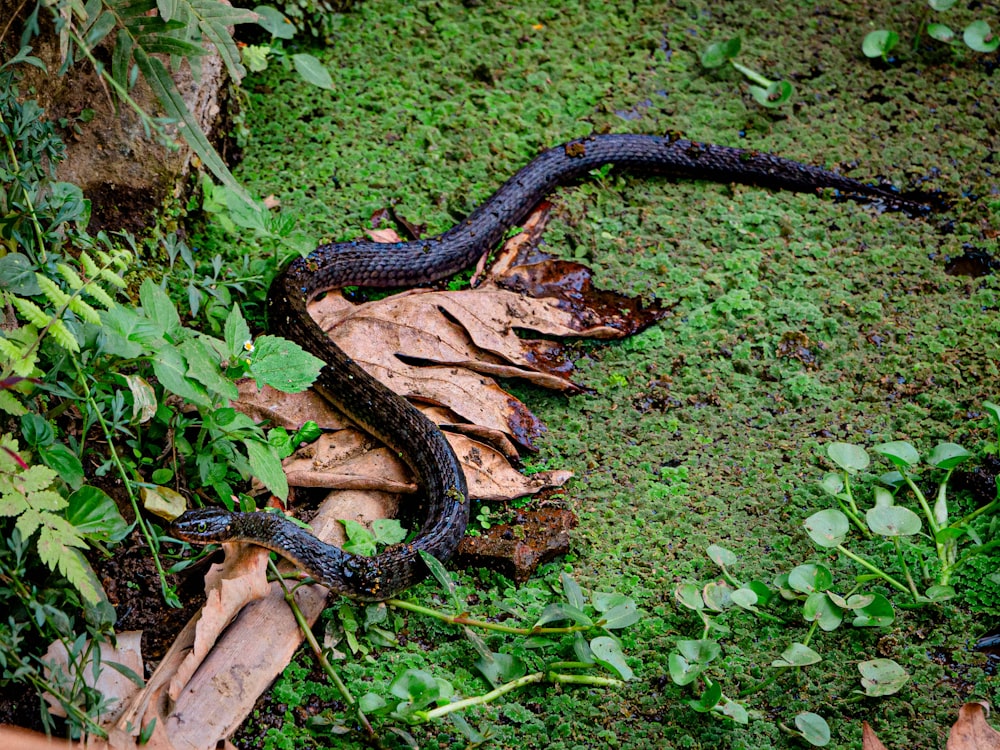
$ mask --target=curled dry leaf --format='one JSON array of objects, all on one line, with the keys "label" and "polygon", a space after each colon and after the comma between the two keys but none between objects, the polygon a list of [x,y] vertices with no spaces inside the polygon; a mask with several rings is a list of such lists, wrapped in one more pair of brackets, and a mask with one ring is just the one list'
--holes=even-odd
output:
[{"label": "curled dry leaf", "polygon": [[960,707],[958,719],[952,728],[946,746],[947,750],[1000,750],[1000,732],[992,728],[987,722],[989,704],[982,702],[970,702]]},{"label": "curled dry leaf", "polygon": [[862,745],[862,750],[888,750],[879,739],[868,723],[869,722],[863,722]]}]

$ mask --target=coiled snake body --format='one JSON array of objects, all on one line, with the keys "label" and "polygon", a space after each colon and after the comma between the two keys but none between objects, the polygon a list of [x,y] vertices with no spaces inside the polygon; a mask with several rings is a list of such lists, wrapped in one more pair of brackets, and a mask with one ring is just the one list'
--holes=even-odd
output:
[{"label": "coiled snake body", "polygon": [[468,491],[460,463],[441,431],[408,402],[366,373],[329,339],[307,312],[306,303],[325,291],[345,286],[396,287],[432,282],[463,269],[498,243],[508,230],[522,222],[537,203],[556,186],[609,163],[631,171],[721,182],[736,182],[809,193],[828,188],[847,198],[884,203],[887,207],[921,212],[927,207],[887,188],[867,185],[832,172],[768,154],[667,137],[639,135],[597,135],[546,150],[518,172],[465,220],[437,237],[392,245],[363,241],[322,245],[305,258],[295,259],[274,280],[267,299],[270,330],[294,340],[326,362],[315,385],[345,415],[397,453],[407,463],[422,488],[427,508],[426,520],[413,542],[393,546],[372,557],[354,556],[321,541],[281,516],[265,513],[236,513],[214,508],[191,510],[179,517],[172,528],[173,536],[192,542],[247,541],[262,545],[288,558],[322,584],[345,596],[370,601],[390,598],[423,578],[427,571],[417,551],[424,550],[443,560],[450,558],[459,544],[469,517]]}]

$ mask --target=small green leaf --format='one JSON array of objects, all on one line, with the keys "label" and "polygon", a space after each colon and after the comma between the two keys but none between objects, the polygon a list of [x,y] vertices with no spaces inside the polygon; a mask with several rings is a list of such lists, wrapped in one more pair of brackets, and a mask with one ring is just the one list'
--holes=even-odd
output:
[{"label": "small green leaf", "polygon": [[288,492],[288,482],[282,467],[281,461],[273,447],[263,441],[252,439],[246,439],[242,441],[247,450],[250,466],[256,477],[275,495],[283,500],[287,498]]},{"label": "small green leaf", "polygon": [[774,592],[769,589],[762,581],[752,580],[744,586],[755,593],[757,598],[757,603],[763,606],[767,604],[774,596]]},{"label": "small green leaf", "polygon": [[638,622],[642,618],[634,601],[628,598],[627,600],[609,609],[602,614],[601,621],[601,626],[609,630],[622,629],[630,626]]},{"label": "small green leaf", "polygon": [[789,573],[788,582],[792,589],[805,594],[825,591],[832,586],[833,578],[831,571],[823,564],[804,564],[796,567]]},{"label": "small green leaf", "polygon": [[251,375],[258,381],[258,385],[264,383],[284,393],[297,393],[312,385],[323,366],[323,362],[294,342],[276,336],[266,335],[257,338],[249,367]]},{"label": "small green leaf", "polygon": [[794,722],[796,726],[802,734],[803,738],[811,744],[815,746],[823,747],[827,745],[831,738],[830,729],[828,724],[820,715],[810,712],[802,712],[795,717]]},{"label": "small green leaf", "polygon": [[634,673],[626,663],[624,656],[618,643],[615,639],[607,636],[600,636],[591,640],[589,645],[598,664],[619,675],[623,680],[628,681],[634,677]]},{"label": "small green leaf", "polygon": [[85,477],[83,467],[79,457],[63,443],[58,442],[46,447],[38,447],[39,458],[48,466],[58,472],[62,479],[73,489],[80,488]]},{"label": "small green leaf", "polygon": [[417,710],[435,701],[439,696],[441,692],[438,682],[431,674],[423,670],[413,669],[407,669],[394,679],[389,688],[392,695],[407,701]]},{"label": "small green leaf", "polygon": [[668,655],[668,670],[672,680],[678,686],[685,686],[694,682],[705,669],[705,665],[687,660],[680,654],[673,652]]},{"label": "small green leaf", "polygon": [[927,458],[927,463],[938,468],[949,470],[954,468],[963,462],[972,457],[971,453],[958,444],[948,442],[944,442],[937,445]]},{"label": "small green leaf", "polygon": [[701,713],[705,713],[712,710],[718,704],[722,697],[722,692],[721,685],[717,682],[707,682],[706,687],[702,694],[697,701],[687,701],[690,706],[695,710]]},{"label": "small green leaf", "polygon": [[704,602],[701,594],[701,590],[697,585],[690,583],[678,584],[674,591],[674,597],[677,602],[686,608],[697,611],[704,609]]},{"label": "small green leaf", "polygon": [[456,585],[445,567],[438,559],[428,552],[424,550],[419,550],[420,557],[443,589],[451,596],[453,604],[457,611],[462,611],[464,607],[464,603],[458,597],[456,593]]},{"label": "small green leaf", "polygon": [[577,582],[568,574],[564,572],[560,574],[560,579],[567,602],[572,606],[582,610],[586,602],[581,588]]},{"label": "small green leaf", "polygon": [[892,505],[894,506],[877,506],[870,509],[866,512],[866,522],[871,531],[879,536],[892,537],[910,536],[919,533],[921,526],[921,521],[919,516],[908,508]]},{"label": "small green leaf", "polygon": [[724,42],[711,43],[700,55],[700,61],[703,66],[707,68],[716,68],[721,66],[731,59],[736,57],[739,53],[741,46],[741,39],[738,37],[734,37]]},{"label": "small green leaf", "polygon": [[363,556],[373,556],[376,552],[376,546],[374,537],[370,530],[362,524],[350,519],[338,519],[343,526],[347,540],[343,546],[344,551],[353,554]]},{"label": "small green leaf", "polygon": [[821,547],[828,548],[836,547],[844,541],[850,529],[850,523],[846,515],[839,510],[829,509],[814,514],[805,520],[804,527],[811,540]]},{"label": "small green leaf", "polygon": [[704,586],[701,594],[707,608],[716,611],[723,611],[731,606],[731,596],[732,588],[727,584],[723,582],[710,582]]},{"label": "small green leaf", "polygon": [[897,33],[890,30],[881,29],[869,33],[865,36],[862,46],[862,50],[866,57],[871,58],[881,57],[885,60],[893,48],[898,44],[899,38]]},{"label": "small green leaf", "polygon": [[296,70],[305,81],[320,88],[332,91],[334,90],[332,79],[329,73],[320,61],[313,56],[305,53],[300,53],[292,56],[292,60]]},{"label": "small green leaf", "polygon": [[224,326],[223,333],[227,351],[231,359],[247,356],[249,350],[247,346],[253,346],[249,327],[244,318],[238,305],[234,305],[227,316]]},{"label": "small green leaf", "polygon": [[808,622],[817,621],[821,629],[828,632],[835,630],[843,620],[843,610],[824,592],[818,592],[810,595],[803,606],[803,617]]},{"label": "small green leaf", "polygon": [[925,594],[932,602],[942,602],[953,598],[956,596],[956,592],[953,586],[947,585],[935,585],[928,588]]},{"label": "small green leaf", "polygon": [[858,668],[862,676],[861,681],[862,685],[865,689],[865,694],[871,697],[878,697],[895,694],[909,681],[909,676],[899,664],[890,659],[876,659],[859,663]]},{"label": "small green leaf", "polygon": [[950,9],[954,5],[957,0],[928,0],[929,7],[936,11],[944,11]]},{"label": "small green leaf", "polygon": [[968,47],[975,51],[985,53],[990,53],[996,50],[1000,47],[1000,38],[994,35],[989,25],[986,21],[979,20],[971,23],[966,27],[963,33],[963,40]]},{"label": "small green leaf", "polygon": [[497,652],[490,652],[488,659],[482,656],[475,662],[475,667],[483,674],[493,687],[497,687],[503,683],[517,679],[525,675],[527,670],[525,663],[519,657]]},{"label": "small green leaf", "polygon": [[772,662],[771,666],[776,668],[793,667],[801,667],[820,662],[821,658],[819,654],[803,644],[795,642],[783,651],[780,658]]},{"label": "small green leaf", "polygon": [[828,472],[820,483],[820,487],[829,495],[836,497],[844,490],[844,482],[840,474],[833,472]]},{"label": "small green leaf", "polygon": [[116,542],[122,540],[128,533],[131,527],[121,515],[113,499],[101,489],[88,485],[80,488],[69,496],[66,511],[66,518],[79,533],[91,539],[108,542]]},{"label": "small green leaf", "polygon": [[716,711],[728,717],[737,723],[745,725],[749,723],[749,715],[747,710],[741,703],[731,700],[727,700],[723,705],[714,707]]},{"label": "small green leaf", "polygon": [[735,554],[729,550],[716,544],[712,544],[707,547],[706,552],[709,558],[714,562],[721,567],[733,566],[737,564],[738,560]]},{"label": "small green leaf", "polygon": [[[888,599],[880,594],[874,594],[870,603],[860,607],[852,606],[855,616],[852,625],[856,627],[882,627],[890,625],[895,619],[894,609]],[[848,601],[849,605],[853,605],[855,597],[851,596]]]},{"label": "small green leaf", "polygon": [[918,464],[920,459],[917,451],[909,442],[903,441],[893,441],[875,446],[872,450],[888,459],[900,470],[904,470]]},{"label": "small green leaf", "polygon": [[756,592],[749,588],[743,587],[732,592],[731,597],[732,602],[743,609],[754,611],[758,602],[758,597]]},{"label": "small green leaf", "polygon": [[292,39],[295,33],[295,27],[281,12],[270,6],[260,5],[254,8],[254,12],[258,15],[257,23],[271,34],[273,37],[281,39]]},{"label": "small green leaf", "polygon": [[150,277],[146,277],[140,287],[139,293],[145,317],[157,326],[161,334],[176,344],[182,336],[182,328],[179,316],[173,303],[165,292],[152,281]]},{"label": "small green leaf", "polygon": [[790,82],[782,80],[773,82],[765,88],[760,86],[750,85],[749,90],[755,101],[762,106],[769,108],[775,108],[781,106],[789,101],[794,93],[794,88]]},{"label": "small green leaf", "polygon": [[388,704],[381,696],[370,692],[361,696],[358,700],[358,708],[366,714],[371,714],[376,713],[386,708]]},{"label": "small green leaf", "polygon": [[926,28],[928,35],[932,38],[939,41],[947,43],[951,42],[955,38],[955,33],[950,27],[945,24],[939,23],[929,23]]},{"label": "small green leaf", "polygon": [[552,622],[567,620],[575,622],[582,625],[592,625],[593,621],[581,610],[565,603],[557,603],[548,604],[533,627],[537,628]]},{"label": "small green leaf", "polygon": [[392,518],[380,518],[374,520],[371,525],[374,538],[377,544],[387,545],[392,545],[401,542],[406,538],[407,532],[398,519]]},{"label": "small green leaf", "polygon": [[710,639],[681,639],[676,642],[675,646],[680,654],[689,661],[700,664],[706,665],[718,657],[721,652],[721,648],[718,642]]}]

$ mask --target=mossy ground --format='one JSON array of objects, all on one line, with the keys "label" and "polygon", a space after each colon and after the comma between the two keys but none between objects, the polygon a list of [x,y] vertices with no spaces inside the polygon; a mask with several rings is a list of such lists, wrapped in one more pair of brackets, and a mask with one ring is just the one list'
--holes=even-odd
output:
[{"label": "mossy ground", "polygon": [[[753,717],[746,728],[692,711],[667,675],[667,656],[678,637],[700,637],[700,623],[671,600],[678,581],[705,582],[717,574],[703,550],[714,541],[740,554],[740,577],[766,580],[800,562],[824,560],[845,590],[858,569],[815,549],[801,530],[802,518],[829,503],[815,485],[828,466],[822,456],[826,442],[908,439],[925,451],[944,439],[976,448],[989,438],[977,411],[984,399],[998,399],[998,280],[945,275],[945,261],[968,245],[992,251],[1000,225],[996,154],[1000,147],[997,60],[937,45],[910,52],[922,4],[727,2],[406,3],[369,1],[336,18],[330,48],[319,51],[334,77],[335,93],[312,89],[278,66],[248,82],[250,140],[239,176],[256,195],[275,194],[317,242],[359,236],[373,212],[398,198],[400,213],[436,233],[461,218],[542,148],[597,131],[662,133],[677,129],[691,138],[762,150],[904,185],[925,179],[958,201],[947,215],[915,220],[821,199],[748,188],[617,175],[561,190],[545,241],[551,251],[591,263],[604,286],[677,304],[672,318],[622,344],[577,344],[577,380],[595,393],[570,399],[523,387],[517,391],[550,427],[537,462],[577,472],[564,497],[581,517],[570,558],[518,593],[488,574],[459,575],[479,600],[532,598],[565,565],[584,586],[633,595],[647,616],[623,636],[637,678],[622,690],[531,688],[467,715],[493,732],[492,747],[550,748],[641,747],[759,748],[802,744],[780,731],[801,710],[817,711],[831,723],[834,747],[858,747],[862,720],[869,721],[889,748],[940,747],[959,706],[969,696],[997,702],[997,683],[969,642],[996,623],[1000,602],[986,562],[957,583],[967,594],[955,605],[899,613],[891,629],[842,629],[813,641],[824,661],[747,699]],[[401,664],[431,669],[468,694],[483,692],[470,647],[452,630],[407,617],[408,645],[342,664],[342,676],[358,692],[382,692]],[[267,747],[325,746],[304,728],[336,701],[331,689],[314,682],[305,653],[278,683],[263,709],[277,715],[247,724],[249,745],[267,732]],[[806,627],[774,628],[748,615],[729,617],[720,674],[730,695],[766,677],[770,661]],[[796,101],[775,113],[756,106],[735,70],[702,70],[697,55],[707,44],[739,34],[744,41],[741,61],[765,75],[794,82]],[[899,695],[857,700],[857,661],[883,656],[897,659],[913,677]],[[901,62],[890,67],[861,57],[860,39],[877,26],[897,28],[903,38]],[[411,730],[423,747],[462,747],[458,733],[447,723]],[[954,10],[951,25],[997,16],[997,3],[982,3],[975,12]],[[782,341],[804,345],[809,356],[785,356]],[[425,601],[435,588],[428,584],[411,595]],[[209,227],[207,242],[232,243]],[[777,609],[794,624],[794,608]]]}]

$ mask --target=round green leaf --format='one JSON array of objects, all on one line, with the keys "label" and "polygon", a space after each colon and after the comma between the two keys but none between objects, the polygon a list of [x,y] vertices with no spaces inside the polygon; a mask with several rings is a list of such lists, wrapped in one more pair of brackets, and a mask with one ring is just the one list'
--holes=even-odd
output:
[{"label": "round green leaf", "polygon": [[978,52],[988,53],[997,50],[1000,45],[1000,38],[994,35],[990,28],[989,24],[985,21],[980,20],[969,24],[965,29],[963,33],[963,40],[968,47]]},{"label": "round green leaf", "polygon": [[743,609],[753,610],[758,601],[757,593],[749,588],[743,587],[732,592],[731,597],[732,602]]},{"label": "round green leaf", "polygon": [[358,698],[358,703],[359,709],[366,713],[371,714],[376,712],[386,707],[387,703],[381,696],[373,693],[367,693]]},{"label": "round green leaf", "polygon": [[880,29],[867,34],[863,41],[862,50],[867,58],[887,57],[889,52],[898,44],[899,38],[897,33],[889,30]]},{"label": "round green leaf", "polygon": [[711,560],[721,567],[731,566],[736,565],[738,560],[735,554],[729,550],[718,545],[713,544],[706,547],[706,553]]},{"label": "round green leaf", "polygon": [[827,590],[833,584],[833,578],[829,568],[821,564],[804,564],[796,567],[789,573],[789,585],[795,590],[806,594],[810,594]]},{"label": "round green leaf", "polygon": [[702,664],[707,664],[714,660],[721,652],[721,648],[718,642],[708,639],[682,639],[677,641],[675,646],[680,654],[690,661]]},{"label": "round green leaf", "polygon": [[939,41],[947,43],[952,41],[954,39],[955,35],[954,31],[947,25],[939,23],[932,23],[927,25],[927,32],[929,36]]},{"label": "round green leaf", "polygon": [[928,0],[929,7],[936,11],[944,11],[950,9],[954,5],[957,0]]},{"label": "round green leaf", "polygon": [[729,60],[733,58],[739,53],[741,46],[741,41],[739,37],[735,37],[724,42],[711,44],[701,53],[700,58],[701,64],[707,68],[716,68],[722,66]]},{"label": "round green leaf", "polygon": [[821,489],[828,494],[835,497],[839,495],[844,490],[844,483],[839,473],[829,472],[824,477],[820,484]]},{"label": "round green leaf", "polygon": [[855,595],[849,598],[848,602],[855,613],[855,617],[851,624],[857,627],[883,627],[892,623],[895,618],[893,607],[887,598],[880,594],[872,594],[864,597],[871,597],[871,601],[861,606],[855,606],[861,603],[860,595]]},{"label": "round green leaf", "polygon": [[732,589],[728,584],[721,582],[712,582],[703,587],[702,596],[707,608],[717,611],[722,611],[731,607],[731,593]]},{"label": "round green leaf", "polygon": [[956,597],[956,592],[953,586],[947,585],[936,585],[928,588],[925,595],[933,602],[940,602]]},{"label": "round green leaf", "polygon": [[691,662],[678,653],[674,652],[669,655],[668,660],[668,668],[672,681],[677,685],[682,687],[692,683],[701,673],[705,669],[705,665]]},{"label": "round green leaf", "polygon": [[778,81],[772,83],[765,88],[753,85],[749,86],[749,90],[754,99],[762,106],[770,108],[775,108],[787,103],[795,92],[790,82],[784,81]]},{"label": "round green leaf", "polygon": [[627,598],[627,600],[609,609],[603,613],[601,620],[601,626],[607,629],[613,630],[628,627],[638,622],[641,616],[633,600]]},{"label": "round green leaf", "polygon": [[704,691],[697,701],[688,701],[688,704],[695,710],[702,713],[710,711],[718,704],[722,697],[722,691],[720,683],[716,682],[708,682]]},{"label": "round green leaf", "polygon": [[783,651],[780,658],[772,662],[771,666],[779,668],[786,667],[798,667],[805,666],[820,662],[821,658],[819,654],[803,644],[795,642]]},{"label": "round green leaf", "polygon": [[938,444],[927,458],[927,463],[933,466],[946,470],[954,468],[966,460],[971,458],[972,454],[961,446],[954,443],[946,442]]},{"label": "round green leaf", "polygon": [[846,515],[839,510],[829,509],[814,514],[805,520],[804,527],[811,540],[821,547],[828,548],[835,547],[843,542],[850,530],[850,523]]},{"label": "round green leaf", "polygon": [[752,590],[757,598],[757,603],[761,605],[766,605],[775,594],[761,581],[754,580],[747,583],[745,588]]},{"label": "round green leaf", "polygon": [[919,516],[909,509],[901,506],[877,506],[868,510],[866,514],[866,522],[872,532],[880,536],[891,537],[910,536],[918,533],[921,528],[921,521]]},{"label": "round green leaf", "polygon": [[431,674],[423,670],[413,669],[406,669],[394,679],[390,686],[390,692],[396,697],[406,700],[419,707],[427,705],[436,699],[441,694],[438,682]]},{"label": "round green leaf", "polygon": [[810,712],[804,712],[797,715],[794,720],[796,726],[802,734],[803,738],[813,745],[822,747],[827,745],[831,739],[830,729],[826,721],[820,715]]},{"label": "round green leaf", "polygon": [[858,445],[842,442],[835,442],[827,445],[827,454],[833,462],[851,474],[864,470],[870,465],[870,457],[866,450]]},{"label": "round green leaf", "polygon": [[896,466],[900,469],[906,469],[920,462],[919,454],[911,444],[905,441],[892,441],[874,447],[872,450],[888,459]]},{"label": "round green leaf", "polygon": [[853,610],[862,609],[872,603],[875,599],[876,595],[872,594],[852,594],[846,601],[845,608]]},{"label": "round green leaf", "polygon": [[879,476],[879,482],[880,482],[890,488],[897,489],[905,484],[905,479],[901,473],[897,471],[890,471]]},{"label": "round green leaf", "polygon": [[700,588],[696,585],[691,583],[678,584],[674,591],[674,599],[681,605],[689,609],[697,611],[704,609],[704,601],[703,601]]},{"label": "round green leaf", "polygon": [[816,592],[810,595],[803,606],[803,618],[809,622],[818,621],[820,628],[827,632],[835,630],[841,623],[843,619],[843,610],[825,593]]},{"label": "round green leaf", "polygon": [[883,487],[875,487],[874,489],[875,503],[876,507],[888,507],[894,505],[894,498],[892,493],[887,489]]},{"label": "round green leaf", "polygon": [[908,680],[909,676],[899,664],[889,659],[876,659],[859,663],[858,668],[862,676],[861,682],[866,694],[870,697],[879,697],[893,694],[899,691]]},{"label": "round green leaf", "polygon": [[266,30],[274,37],[282,39],[291,39],[295,33],[295,26],[280,12],[273,7],[260,5],[253,10],[258,14],[258,19],[257,23]]},{"label": "round green leaf", "polygon": [[728,700],[723,705],[714,707],[716,711],[730,718],[738,724],[748,724],[749,720],[749,715],[746,709],[742,704],[732,700]]}]

